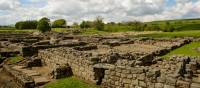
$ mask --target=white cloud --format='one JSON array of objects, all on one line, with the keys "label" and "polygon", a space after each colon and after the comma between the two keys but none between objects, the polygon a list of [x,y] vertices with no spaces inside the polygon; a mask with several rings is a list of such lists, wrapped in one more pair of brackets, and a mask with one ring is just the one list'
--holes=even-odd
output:
[{"label": "white cloud", "polygon": [[[44,16],[46,16],[52,19],[52,20],[60,18],[64,18],[65,19],[69,22],[78,22],[82,20],[91,20],[95,18],[96,16],[100,16],[104,17],[106,21],[123,21],[136,20],[145,21],[162,20],[166,19],[185,18],[193,16],[198,17],[197,15],[200,15],[200,1],[195,2],[195,3],[190,0],[176,0],[173,6],[169,7],[166,6],[166,4],[167,0],[29,0],[30,4],[30,6],[23,7],[23,3],[18,0],[0,0],[0,12],[3,12],[8,14],[3,14],[3,15],[0,13],[0,20],[3,20],[8,19],[5,21],[0,21],[0,24],[6,24],[15,23],[16,21],[23,20],[27,20],[38,19]],[[45,6],[38,7],[39,3]]]},{"label": "white cloud", "polygon": [[19,6],[20,4],[19,0],[0,0],[0,10],[10,10],[15,8]]}]

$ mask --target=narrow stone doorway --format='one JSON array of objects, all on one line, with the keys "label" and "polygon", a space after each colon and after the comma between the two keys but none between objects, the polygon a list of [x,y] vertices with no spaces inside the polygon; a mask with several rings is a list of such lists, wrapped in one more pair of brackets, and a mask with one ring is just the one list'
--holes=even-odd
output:
[{"label": "narrow stone doorway", "polygon": [[95,76],[96,83],[97,85],[101,85],[102,81],[102,80],[104,77],[105,73],[105,69],[103,68],[94,68]]}]

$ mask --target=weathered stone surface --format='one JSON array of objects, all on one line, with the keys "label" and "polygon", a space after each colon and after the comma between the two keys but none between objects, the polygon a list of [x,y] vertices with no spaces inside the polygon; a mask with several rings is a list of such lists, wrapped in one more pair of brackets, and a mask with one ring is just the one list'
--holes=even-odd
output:
[{"label": "weathered stone surface", "polygon": [[190,82],[186,82],[184,81],[178,80],[176,86],[179,88],[190,88]]},{"label": "weathered stone surface", "polygon": [[190,87],[191,88],[200,88],[200,84],[198,83],[192,83]]},{"label": "weathered stone surface", "polygon": [[167,77],[169,78],[166,78],[166,84],[168,85],[175,86],[177,81],[177,79],[171,77]]},{"label": "weathered stone surface", "polygon": [[139,86],[146,88],[147,86],[147,84],[143,81],[139,81]]},{"label": "weathered stone surface", "polygon": [[44,77],[37,77],[39,78],[34,78],[35,85],[38,86],[45,84],[49,82],[50,82],[50,80]]},{"label": "weathered stone surface", "polygon": [[160,83],[155,83],[155,88],[164,88],[164,84]]},{"label": "weathered stone surface", "polygon": [[174,86],[168,85],[164,85],[164,88],[177,88]]},{"label": "weathered stone surface", "polygon": [[23,88],[34,88],[35,86],[34,81],[31,77],[27,75],[22,73],[22,72],[12,69],[10,66],[6,65],[3,66],[4,71],[5,71],[15,78],[15,81]]},{"label": "weathered stone surface", "polygon": [[53,78],[58,79],[65,77],[67,77],[73,75],[71,67],[67,64],[63,64],[65,65],[55,65],[53,68],[51,73],[49,74],[51,74]]}]

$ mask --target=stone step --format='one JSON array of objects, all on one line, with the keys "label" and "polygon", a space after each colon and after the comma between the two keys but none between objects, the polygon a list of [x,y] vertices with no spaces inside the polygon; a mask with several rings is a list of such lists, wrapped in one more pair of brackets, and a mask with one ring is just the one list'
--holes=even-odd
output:
[{"label": "stone step", "polygon": [[195,77],[192,78],[192,82],[197,83],[199,83],[200,85],[200,74],[194,74]]},{"label": "stone step", "polygon": [[47,78],[45,77],[37,76],[39,77],[33,77],[34,81],[36,86],[41,86],[51,81]]},{"label": "stone step", "polygon": [[191,88],[200,88],[200,83],[192,83],[190,87]]},{"label": "stone step", "polygon": [[20,71],[24,70],[25,66],[14,66],[11,68],[19,71]]},{"label": "stone step", "polygon": [[28,75],[29,76],[39,76],[42,75],[38,72],[30,70],[23,70],[22,72]]}]

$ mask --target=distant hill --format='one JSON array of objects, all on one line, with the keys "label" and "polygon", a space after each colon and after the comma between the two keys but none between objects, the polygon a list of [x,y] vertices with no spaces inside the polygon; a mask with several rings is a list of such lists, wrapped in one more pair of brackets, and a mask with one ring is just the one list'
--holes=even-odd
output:
[{"label": "distant hill", "polygon": [[149,22],[144,22],[149,26],[159,26],[162,30],[164,28],[167,22],[175,28],[175,30],[179,31],[188,30],[200,30],[200,18],[196,18],[194,19],[184,19],[170,20],[155,21]]}]

